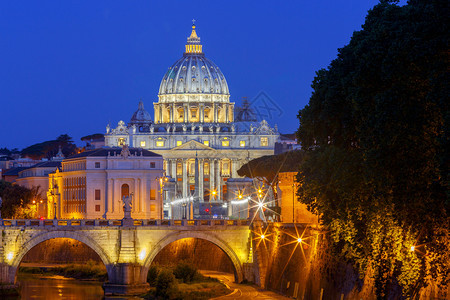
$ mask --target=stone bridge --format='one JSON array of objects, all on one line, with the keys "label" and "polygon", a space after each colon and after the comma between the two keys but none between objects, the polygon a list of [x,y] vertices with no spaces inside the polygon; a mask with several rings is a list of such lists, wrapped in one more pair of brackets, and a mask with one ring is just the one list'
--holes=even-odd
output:
[{"label": "stone bridge", "polygon": [[0,220],[0,227],[2,231],[0,243],[0,285],[7,286],[14,286],[16,282],[16,273],[22,259],[28,251],[38,244],[50,239],[59,238],[70,238],[84,243],[95,251],[106,266],[109,281],[104,284],[105,294],[133,294],[145,292],[148,288],[147,277],[148,270],[156,255],[166,246],[175,241],[185,238],[196,238],[206,240],[216,245],[226,253],[234,266],[235,272],[235,279],[238,283],[245,278],[244,269],[251,269],[244,266],[252,261],[251,248],[251,233],[247,220],[133,220],[130,225],[121,220]]}]

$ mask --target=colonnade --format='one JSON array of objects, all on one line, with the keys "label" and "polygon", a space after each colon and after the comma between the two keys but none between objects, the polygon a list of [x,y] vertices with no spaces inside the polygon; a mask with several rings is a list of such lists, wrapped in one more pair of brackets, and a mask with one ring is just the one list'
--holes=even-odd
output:
[{"label": "colonnade", "polygon": [[228,123],[234,121],[234,103],[185,103],[181,104],[169,103],[154,103],[155,117],[155,124],[164,123]]},{"label": "colonnade", "polygon": [[[235,158],[198,158],[198,179],[199,195],[200,201],[203,201],[203,197],[205,188],[205,163],[208,163],[209,172],[207,174],[209,185],[209,190],[211,191],[215,190],[217,193],[216,199],[210,198],[210,201],[223,201],[222,186],[225,183],[224,178],[238,178],[237,170],[240,166],[239,159]],[[179,159],[173,158],[165,159],[166,175],[173,178],[182,177],[182,182],[177,181],[177,184],[181,184],[182,188],[181,189],[182,197],[185,198],[191,196],[190,191],[190,186],[188,173],[190,159],[185,158]],[[177,173],[177,163],[181,163],[182,174]],[[228,170],[223,170],[223,163],[229,163]]]}]

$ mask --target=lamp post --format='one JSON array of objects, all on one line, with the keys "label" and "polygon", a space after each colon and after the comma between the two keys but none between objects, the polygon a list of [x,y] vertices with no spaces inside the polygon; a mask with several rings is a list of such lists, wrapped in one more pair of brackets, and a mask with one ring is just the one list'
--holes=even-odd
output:
[{"label": "lamp post", "polygon": [[159,182],[160,192],[161,205],[160,212],[160,219],[164,219],[163,218],[164,212],[163,214],[164,206],[164,196],[163,198],[164,192],[164,186],[165,184],[168,180],[167,176],[164,175],[160,177],[159,176],[155,179]]}]

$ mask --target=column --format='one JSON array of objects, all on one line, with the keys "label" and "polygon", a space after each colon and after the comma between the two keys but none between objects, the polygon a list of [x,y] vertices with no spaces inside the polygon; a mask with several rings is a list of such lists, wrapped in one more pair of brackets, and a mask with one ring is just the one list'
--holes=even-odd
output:
[{"label": "column", "polygon": [[176,180],[177,170],[177,160],[175,159],[170,159],[171,163],[172,170],[171,174],[172,178],[175,178]]},{"label": "column", "polygon": [[204,104],[199,104],[199,122],[202,123],[204,122]]},{"label": "column", "polygon": [[142,210],[143,204],[143,199],[142,195],[143,195],[141,179],[139,177],[138,179],[138,191],[137,189],[138,197],[138,212],[142,213],[144,211]]},{"label": "column", "polygon": [[223,200],[223,198],[221,194],[222,192],[222,182],[221,177],[222,179],[221,172],[221,160],[218,160],[217,162],[217,166],[216,171],[217,175],[216,179],[217,179],[216,183],[217,189],[217,195],[218,195],[217,199]]},{"label": "column", "polygon": [[188,184],[187,167],[187,159],[183,159],[182,163],[183,171],[183,177],[182,188],[182,192],[183,198],[185,198],[189,195],[187,195],[188,188]]},{"label": "column", "polygon": [[174,123],[175,121],[174,122],[175,118],[175,102],[174,104],[173,102],[170,116],[171,118],[171,123]]},{"label": "column", "polygon": [[237,178],[239,177],[237,173],[238,167],[238,159],[231,159],[231,172],[232,178]]},{"label": "column", "polygon": [[111,184],[111,191],[110,195],[111,199],[111,213],[115,213],[115,209],[116,204],[115,197],[115,181],[112,177],[111,181],[110,186]]},{"label": "column", "polygon": [[199,199],[202,203],[203,202],[204,190],[204,159],[202,158],[203,159],[199,159],[199,195]]},{"label": "column", "polygon": [[[138,187],[136,178],[133,179],[134,191],[132,199],[132,213],[136,213],[138,210],[137,199],[138,201]],[[136,218],[136,216],[133,217]],[[131,190],[131,187],[130,188]]]},{"label": "column", "polygon": [[215,103],[213,103],[213,122],[216,123],[217,121],[217,104]]},{"label": "column", "polygon": [[184,123],[188,123],[189,122],[188,113],[189,115],[188,106],[186,103],[184,106]]},{"label": "column", "polygon": [[215,159],[210,159],[210,164],[209,162],[210,168],[210,201],[212,201],[212,197],[211,193],[215,188]]},{"label": "column", "polygon": [[159,105],[159,123],[160,123],[164,122],[162,120],[162,107],[163,106]]},{"label": "column", "polygon": [[229,112],[228,114],[229,110],[229,105],[227,104],[225,104],[225,122],[228,123],[229,121]]}]

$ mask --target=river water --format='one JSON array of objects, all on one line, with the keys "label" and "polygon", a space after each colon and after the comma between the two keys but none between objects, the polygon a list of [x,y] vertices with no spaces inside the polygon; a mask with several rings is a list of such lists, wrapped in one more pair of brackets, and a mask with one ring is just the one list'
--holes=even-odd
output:
[{"label": "river water", "polygon": [[102,282],[94,281],[83,281],[70,279],[60,276],[56,276],[42,277],[42,275],[25,275],[19,274],[17,280],[20,285],[20,297],[16,297],[6,298],[9,300],[21,299],[25,300],[30,299],[37,300],[41,299],[50,300],[56,299],[67,300],[79,300],[115,299],[113,300],[122,299],[142,299],[136,297],[128,298],[118,297],[104,298],[104,293],[102,287]]}]

